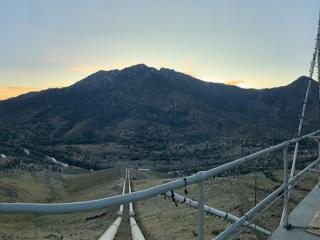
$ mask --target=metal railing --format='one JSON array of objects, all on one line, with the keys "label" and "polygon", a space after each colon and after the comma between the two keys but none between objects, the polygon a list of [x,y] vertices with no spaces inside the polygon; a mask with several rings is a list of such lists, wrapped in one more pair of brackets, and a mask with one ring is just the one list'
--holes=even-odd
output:
[{"label": "metal railing", "polygon": [[[129,219],[131,231],[132,239],[135,240],[145,240],[145,238],[136,221],[134,217],[135,213],[133,209],[133,204],[131,201],[129,204],[129,214],[130,218]],[[130,176],[130,172],[128,169],[128,186],[129,194],[132,193],[131,183]]]},{"label": "metal railing", "polygon": [[[117,218],[109,227],[100,237],[98,240],[113,240],[117,234],[117,233],[122,221],[122,218],[124,206],[125,205],[121,204],[117,213],[119,215]],[[127,178],[128,171],[127,167],[125,171],[125,176],[123,182],[122,195],[124,195],[125,194]]]},{"label": "metal railing", "polygon": [[[209,214],[211,214],[215,216],[220,217],[228,221],[232,222],[236,222],[240,219],[239,218],[230,213],[222,211],[212,207],[205,205],[204,206],[204,211]],[[173,200],[194,208],[198,208],[199,204],[200,203],[191,199],[176,193],[172,191],[164,193],[166,196],[172,198]],[[270,234],[271,236],[271,232],[260,227],[247,221],[245,222],[244,222],[243,226],[247,227],[264,234],[269,236]]]},{"label": "metal railing", "polygon": [[259,203],[240,218],[236,219],[234,223],[227,228],[214,239],[218,240],[225,239],[234,234],[237,229],[244,225],[250,226],[248,222],[258,213],[267,207],[276,199],[284,195],[284,206],[286,219],[284,227],[288,226],[288,193],[292,187],[296,185],[310,170],[317,166],[320,162],[319,158],[297,174],[292,179],[288,180],[288,159],[287,157],[289,145],[294,144],[308,138],[318,135],[320,132],[319,130],[291,140],[284,142],[230,162],[206,171],[201,171],[194,175],[183,178],[153,187],[127,194],[114,196],[100,199],[80,202],[64,203],[52,203],[48,204],[34,203],[0,203],[0,213],[7,214],[60,214],[84,212],[101,209],[117,205],[117,206],[150,198],[160,194],[168,194],[172,191],[190,184],[198,184],[198,240],[204,240],[204,213],[207,211],[204,202],[204,181],[211,177],[216,176],[226,171],[247,163],[265,154],[271,153],[280,150],[284,150],[284,183],[277,189]]}]

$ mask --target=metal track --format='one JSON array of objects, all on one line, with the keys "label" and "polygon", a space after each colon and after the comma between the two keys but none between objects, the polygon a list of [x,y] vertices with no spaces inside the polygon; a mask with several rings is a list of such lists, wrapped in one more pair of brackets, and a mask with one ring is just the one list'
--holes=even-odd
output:
[{"label": "metal track", "polygon": [[[123,204],[121,204],[118,213],[119,216],[110,226],[103,234],[99,239],[100,240],[112,240],[114,239],[121,224],[122,219],[121,215],[123,215],[123,208],[124,208]],[[122,194],[123,196],[125,193],[127,177],[127,169],[126,167],[125,174],[125,178],[124,178]]]},{"label": "metal track", "polygon": [[[132,238],[134,240],[145,240],[144,236],[138,225],[135,220],[134,215],[133,205],[131,201],[129,204],[129,205],[130,225]],[[130,177],[130,173],[128,170],[128,181],[129,195],[131,192],[131,184]]]}]

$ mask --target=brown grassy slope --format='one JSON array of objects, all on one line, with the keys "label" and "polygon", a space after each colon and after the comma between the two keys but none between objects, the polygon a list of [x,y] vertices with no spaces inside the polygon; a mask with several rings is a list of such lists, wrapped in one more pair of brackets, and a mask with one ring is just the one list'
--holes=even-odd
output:
[{"label": "brown grassy slope", "polygon": [[[123,175],[123,170],[115,169],[110,169],[92,173],[70,176],[63,176],[49,172],[44,172],[40,174],[35,174],[24,172],[16,172],[12,174],[0,173],[0,201],[13,202],[21,201],[26,202],[65,202],[92,199],[119,194],[122,187],[122,180],[118,177]],[[115,219],[118,206],[104,210],[86,213],[48,216],[16,215],[0,215],[0,239],[97,239]],[[158,196],[135,204],[136,219],[143,232],[148,240],[173,239],[196,239],[197,233],[197,211],[181,205],[175,206],[170,199],[164,200],[163,196]],[[208,180],[205,184],[205,198],[208,205],[227,211],[240,216],[254,205],[254,179],[253,174],[247,174],[242,176],[218,178]],[[152,172],[143,172],[132,170],[133,187],[135,191],[160,184],[171,180],[158,173]],[[258,189],[258,201],[264,198],[274,189],[281,184],[282,176],[282,171],[273,171],[274,176],[271,180],[262,173],[257,173]],[[274,205],[254,222],[268,229],[273,229],[278,225],[283,202],[279,200]],[[317,177],[314,173],[305,179],[293,193],[290,204],[291,210],[317,182]],[[216,235],[228,225],[224,220],[210,216],[206,216],[206,239],[210,239]],[[130,239],[130,230],[127,223],[122,223],[121,233],[117,239]],[[189,198],[197,199],[197,185],[187,186]],[[241,239],[265,239],[251,232],[243,234]],[[177,192],[183,193],[183,188]]]},{"label": "brown grassy slope", "polygon": [[[119,178],[120,174],[119,169],[110,169],[99,172],[72,177],[64,178],[60,175],[51,173],[45,173],[41,177],[30,173],[22,172],[11,174],[2,174],[0,177],[0,201],[13,202],[19,201],[28,202],[61,202],[78,201],[98,198],[118,194],[121,192],[122,182]],[[45,216],[21,215],[0,215],[0,239],[97,239],[108,227],[116,219],[116,212],[118,208],[114,207],[105,210],[76,214]]]},{"label": "brown grassy slope", "polygon": [[[196,239],[197,233],[197,211],[182,205],[175,206],[171,200],[166,200],[161,195],[153,198],[136,204],[136,210],[140,224],[149,240],[161,240]],[[230,212],[239,217],[254,205],[254,178],[252,173],[238,177],[218,178],[205,182],[205,199],[207,204],[218,209]],[[266,211],[254,222],[272,231],[278,226],[282,209],[282,200],[278,200],[270,209]],[[274,171],[276,179],[272,180],[259,173],[257,179],[258,185],[257,196],[259,202],[281,184],[282,176],[280,171]],[[304,180],[293,193],[290,202],[290,208],[293,208],[317,182],[317,178],[314,174]],[[205,221],[206,239],[210,239],[227,227],[228,223],[221,219],[211,216],[206,216]],[[168,180],[150,179],[134,180],[135,191],[148,187],[156,185],[167,181]],[[254,233],[245,231],[241,236],[241,239],[265,239],[265,237]],[[197,199],[197,185],[187,186],[188,198]],[[177,191],[183,194],[183,190]]]}]

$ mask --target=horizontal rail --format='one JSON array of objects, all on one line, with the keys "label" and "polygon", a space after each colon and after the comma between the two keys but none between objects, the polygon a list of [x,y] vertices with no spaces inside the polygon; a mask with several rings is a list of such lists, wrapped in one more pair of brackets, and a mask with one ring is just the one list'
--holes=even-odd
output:
[{"label": "horizontal rail", "polygon": [[[233,215],[233,214],[222,211],[212,207],[207,206],[209,205],[204,205],[204,211],[210,214],[212,214],[216,216],[221,217],[227,220],[234,222],[238,221],[240,218]],[[194,208],[198,208],[198,202],[174,192],[169,191],[164,194],[174,200],[184,204],[188,206],[190,206]],[[266,235],[271,235],[271,232],[260,227],[247,221],[245,222],[244,222],[243,226],[246,226],[252,229],[260,232]]]},{"label": "horizontal rail", "polygon": [[60,214],[84,212],[102,209],[108,207],[134,202],[153,197],[171,190],[182,187],[186,185],[193,184],[214,176],[248,162],[267,153],[273,152],[289,145],[320,133],[320,131],[316,131],[306,135],[284,142],[236,160],[207,171],[202,171],[192,176],[187,177],[146,189],[128,194],[115,196],[99,199],[80,202],[64,203],[49,203],[51,204],[43,203],[0,203],[0,213],[13,214]]},{"label": "horizontal rail", "polygon": [[[129,204],[129,216],[134,216],[135,214],[133,208],[133,204],[131,201]],[[130,173],[128,170],[128,187],[129,195],[132,191],[131,190],[131,182],[130,177]]]},{"label": "horizontal rail", "polygon": [[[131,201],[129,204],[129,207],[130,224],[132,239],[135,240],[145,240],[144,236],[138,225],[135,220],[134,215],[133,205]],[[132,189],[131,188],[130,172],[128,169],[128,182],[129,194],[130,194]]]},{"label": "horizontal rail", "polygon": [[[127,167],[125,171],[125,176],[123,186],[122,195],[126,194],[125,193],[126,188],[127,174],[127,170],[128,172]],[[121,204],[118,212],[118,215],[122,215],[123,213],[124,206],[125,205]]]},{"label": "horizontal rail", "polygon": [[318,165],[320,162],[320,158],[316,160],[301,171],[289,181],[286,185],[284,184],[274,191],[259,203],[253,208],[251,209],[242,217],[236,222],[227,228],[222,232],[215,238],[212,240],[222,240],[234,234],[237,229],[242,226],[245,222],[250,220],[254,215],[264,209],[268,204],[276,199],[280,196],[281,196],[285,188],[287,188],[290,186],[294,186],[304,175],[308,173],[309,169],[311,169]]},{"label": "horizontal rail", "polygon": [[134,217],[130,217],[130,225],[132,237],[133,240],[145,240],[144,235],[142,233],[135,220]]},{"label": "horizontal rail", "polygon": [[98,240],[113,240],[115,237],[117,233],[119,227],[121,223],[122,218],[120,217],[118,217],[110,226]]},{"label": "horizontal rail", "polygon": [[[99,239],[100,240],[113,240],[115,237],[120,226],[122,219],[123,218],[119,216],[109,227],[103,234]],[[127,177],[127,169],[126,167],[125,174],[125,175],[123,183],[122,195],[126,194],[125,193]],[[121,204],[118,213],[118,215],[122,215],[123,214],[123,210],[124,206],[125,205]]]}]

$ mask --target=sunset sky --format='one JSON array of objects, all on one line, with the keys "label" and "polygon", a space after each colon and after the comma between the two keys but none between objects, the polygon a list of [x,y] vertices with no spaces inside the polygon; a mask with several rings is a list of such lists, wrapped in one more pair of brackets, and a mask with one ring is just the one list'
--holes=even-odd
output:
[{"label": "sunset sky", "polygon": [[244,87],[261,88],[285,85],[302,75],[307,75],[315,41],[320,0],[270,0],[266,1],[252,0],[163,0],[159,1],[147,0],[54,0],[3,0],[0,7],[0,99],[5,99],[25,92],[34,91],[51,87],[61,87],[70,85],[96,71],[101,70],[119,69],[140,63],[158,68],[165,67],[181,71],[207,81],[235,84]]}]

